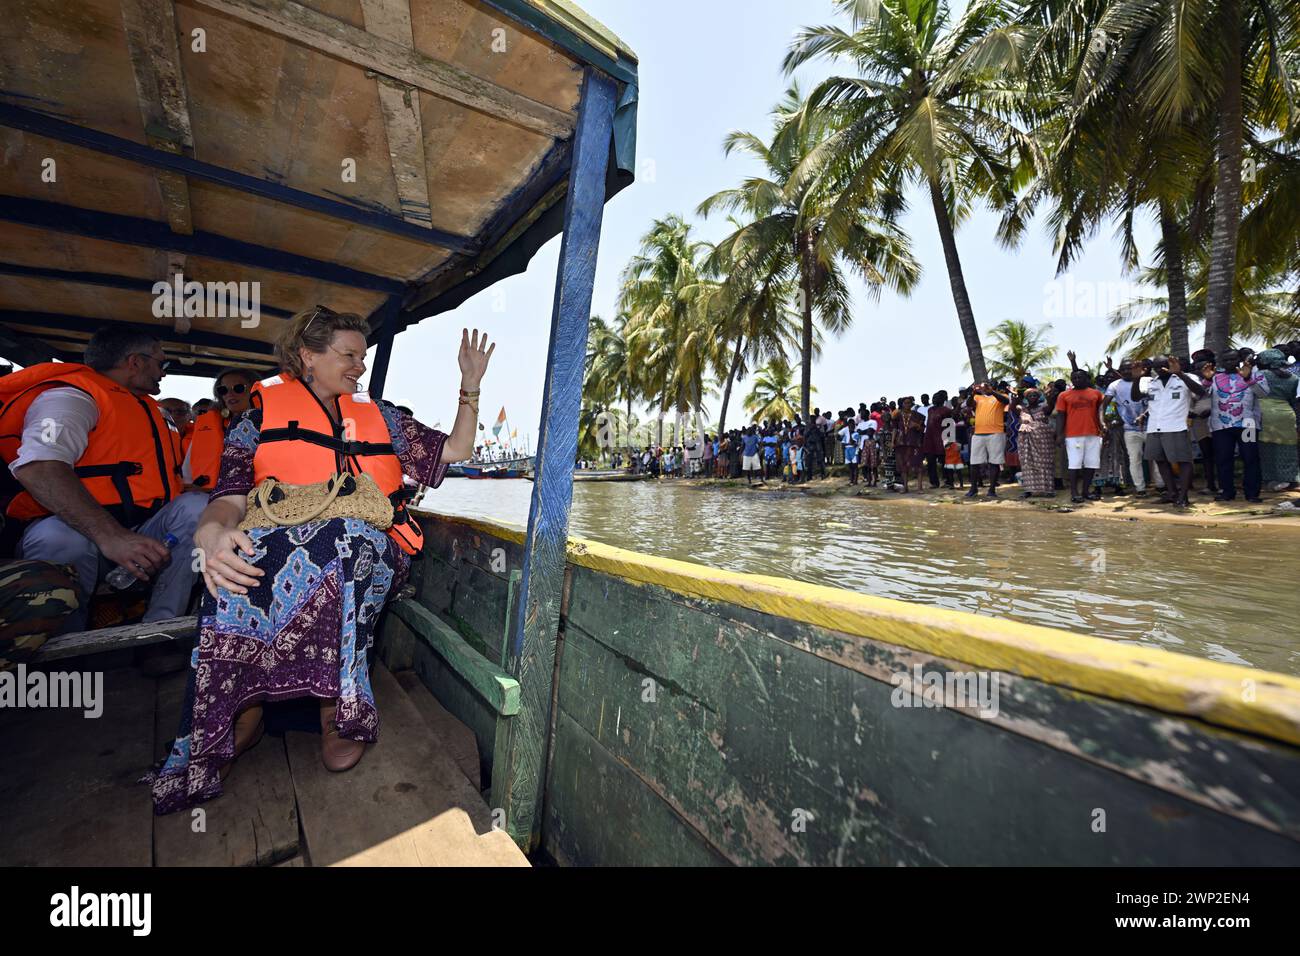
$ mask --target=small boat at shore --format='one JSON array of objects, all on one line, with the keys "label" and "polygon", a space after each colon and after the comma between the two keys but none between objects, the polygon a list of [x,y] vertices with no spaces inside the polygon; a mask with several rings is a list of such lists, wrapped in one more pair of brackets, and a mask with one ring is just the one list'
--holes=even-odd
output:
[{"label": "small boat at shore", "polygon": [[533,466],[533,458],[529,456],[495,461],[474,461],[458,463],[448,466],[447,477],[465,477],[473,479],[494,478],[517,478],[531,477]]},{"label": "small boat at shore", "polygon": [[649,473],[634,473],[623,470],[581,470],[574,470],[573,477],[574,482],[602,482],[639,481],[653,478]]},{"label": "small boat at shore", "polygon": [[[647,473],[636,473],[620,470],[596,470],[576,469],[573,473],[573,481],[578,482],[631,482],[645,480],[654,477]],[[524,476],[532,481],[533,476],[531,473]]]}]

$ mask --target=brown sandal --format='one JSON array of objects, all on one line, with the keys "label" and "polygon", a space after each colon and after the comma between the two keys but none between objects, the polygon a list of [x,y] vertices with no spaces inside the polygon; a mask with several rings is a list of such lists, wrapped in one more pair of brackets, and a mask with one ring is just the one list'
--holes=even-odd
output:
[{"label": "brown sandal", "polygon": [[258,703],[248,707],[237,716],[234,723],[235,749],[233,759],[219,770],[219,777],[223,782],[230,772],[236,759],[259,743],[265,733],[265,725],[262,705]]},{"label": "brown sandal", "polygon": [[322,762],[326,769],[332,772],[343,772],[349,770],[359,762],[365,752],[366,746],[365,742],[352,740],[340,737],[335,723],[336,705],[332,704],[327,707],[321,706],[321,754]]}]

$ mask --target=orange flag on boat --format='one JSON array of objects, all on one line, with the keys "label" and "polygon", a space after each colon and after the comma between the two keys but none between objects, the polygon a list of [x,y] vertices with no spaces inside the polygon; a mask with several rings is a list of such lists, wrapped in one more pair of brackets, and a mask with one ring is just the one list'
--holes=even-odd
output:
[{"label": "orange flag on boat", "polygon": [[499,435],[500,432],[506,421],[506,411],[503,405],[493,428],[494,435]]}]

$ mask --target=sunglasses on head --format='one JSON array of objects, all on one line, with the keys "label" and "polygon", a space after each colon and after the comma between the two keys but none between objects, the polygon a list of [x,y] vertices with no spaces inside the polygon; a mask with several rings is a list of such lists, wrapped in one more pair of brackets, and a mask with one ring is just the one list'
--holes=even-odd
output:
[{"label": "sunglasses on head", "polygon": [[238,383],[233,386],[219,385],[215,388],[215,393],[217,397],[224,397],[227,393],[233,391],[236,395],[243,394],[247,389],[247,385],[243,383]]},{"label": "sunglasses on head", "polygon": [[311,317],[303,329],[303,335],[308,331],[316,319],[324,315],[332,315],[336,314],[332,309],[318,304],[311,310]]}]

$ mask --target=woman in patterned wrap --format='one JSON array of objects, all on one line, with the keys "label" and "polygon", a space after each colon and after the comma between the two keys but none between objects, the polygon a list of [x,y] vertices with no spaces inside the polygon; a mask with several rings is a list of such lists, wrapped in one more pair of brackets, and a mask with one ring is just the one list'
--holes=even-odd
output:
[{"label": "woman in patterned wrap", "polygon": [[[263,703],[306,697],[319,699],[323,762],[330,771],[348,770],[360,760],[367,743],[377,740],[379,721],[369,680],[367,657],[379,611],[405,579],[411,559],[389,534],[356,518],[335,518],[291,526],[237,530],[245,515],[259,449],[275,448],[277,441],[260,442],[264,405],[258,404],[228,430],[218,479],[195,533],[206,589],[199,615],[199,634],[179,732],[165,765],[151,778],[156,813],[168,813],[217,796],[232,760],[261,739]],[[310,404],[309,392],[329,416],[335,435],[344,435],[353,423],[341,418],[340,396],[368,403],[357,382],[365,370],[367,321],[356,314],[338,314],[319,306],[294,317],[276,347],[283,387],[306,389],[292,398]],[[465,329],[459,351],[461,378],[458,413],[450,436],[429,428],[384,402],[376,403],[402,473],[434,489],[441,483],[449,463],[470,458],[476,429],[479,385],[495,346]]]}]

